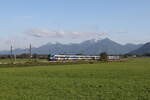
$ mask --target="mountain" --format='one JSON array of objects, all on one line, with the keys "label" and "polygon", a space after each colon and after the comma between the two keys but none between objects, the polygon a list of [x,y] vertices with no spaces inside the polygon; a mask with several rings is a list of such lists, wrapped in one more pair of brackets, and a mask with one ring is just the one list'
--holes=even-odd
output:
[{"label": "mountain", "polygon": [[143,46],[137,49],[130,52],[129,54],[134,54],[139,55],[150,54],[150,42],[143,45]]},{"label": "mountain", "polygon": [[[111,40],[107,38],[101,40],[99,39],[95,39],[87,40],[83,42],[79,43],[68,44],[54,43],[56,44],[49,43],[37,48],[32,48],[32,53],[43,54],[89,54],[96,55],[101,53],[102,52],[107,52],[109,54],[124,54],[137,49],[142,46],[140,45],[142,44],[138,45],[130,44],[122,45]],[[27,53],[30,50],[24,49],[17,49],[13,51],[15,54]],[[8,54],[11,52],[9,51],[0,51],[0,54]]]}]

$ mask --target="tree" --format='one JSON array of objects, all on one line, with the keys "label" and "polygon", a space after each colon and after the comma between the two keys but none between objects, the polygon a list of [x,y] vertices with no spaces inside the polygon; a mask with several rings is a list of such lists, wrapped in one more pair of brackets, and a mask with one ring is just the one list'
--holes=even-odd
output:
[{"label": "tree", "polygon": [[37,62],[38,56],[35,52],[32,56],[32,57],[34,60],[34,62]]},{"label": "tree", "polygon": [[35,52],[32,56],[32,58],[37,59],[38,57],[38,56]]},{"label": "tree", "polygon": [[142,56],[146,56],[150,57],[150,53],[146,53]]},{"label": "tree", "polygon": [[108,61],[108,56],[106,52],[104,52],[100,54],[100,61]]},{"label": "tree", "polygon": [[47,59],[50,60],[51,60],[52,55],[50,54],[49,54]]}]

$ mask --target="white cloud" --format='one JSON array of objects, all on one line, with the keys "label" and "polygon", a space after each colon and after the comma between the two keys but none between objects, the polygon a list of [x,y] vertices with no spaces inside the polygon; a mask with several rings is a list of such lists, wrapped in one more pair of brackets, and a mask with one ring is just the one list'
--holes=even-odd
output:
[{"label": "white cloud", "polygon": [[34,37],[42,38],[42,37],[57,38],[63,38],[61,37],[70,38],[75,38],[88,37],[97,36],[107,34],[107,32],[88,32],[76,31],[72,31],[60,30],[56,30],[52,31],[54,30],[50,30],[39,28],[33,28],[26,30],[24,33]]},{"label": "white cloud", "polygon": [[32,28],[27,30],[23,33],[30,35],[34,37],[60,37],[62,32],[54,31],[50,31],[45,29],[37,28]]},{"label": "white cloud", "polygon": [[112,33],[128,33],[128,31],[126,30],[115,30],[117,31],[112,31]]}]

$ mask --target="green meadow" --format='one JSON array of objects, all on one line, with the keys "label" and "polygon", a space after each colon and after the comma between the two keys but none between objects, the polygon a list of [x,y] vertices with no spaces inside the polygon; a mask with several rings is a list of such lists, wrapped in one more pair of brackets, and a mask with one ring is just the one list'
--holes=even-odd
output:
[{"label": "green meadow", "polygon": [[106,63],[98,62],[91,64],[76,64],[56,65],[47,65],[22,67],[16,66],[18,67],[0,67],[0,100],[150,100],[150,58],[136,58],[134,59],[129,59],[123,62],[108,62]]}]

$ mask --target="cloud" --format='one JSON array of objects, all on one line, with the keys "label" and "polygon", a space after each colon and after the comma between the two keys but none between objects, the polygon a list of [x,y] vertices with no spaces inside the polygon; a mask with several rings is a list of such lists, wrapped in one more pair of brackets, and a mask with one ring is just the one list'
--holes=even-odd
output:
[{"label": "cloud", "polygon": [[100,32],[96,34],[103,35],[108,34],[108,32]]},{"label": "cloud", "polygon": [[61,33],[63,32],[55,31],[50,31],[45,29],[37,28],[32,28],[27,30],[23,33],[30,35],[34,37],[40,37],[38,38],[43,37],[61,37]]},{"label": "cloud", "polygon": [[29,15],[25,15],[23,16],[14,16],[14,18],[25,19],[30,19],[34,17]]},{"label": "cloud", "polygon": [[115,31],[112,31],[112,33],[128,33],[128,31],[126,30],[119,30]]},{"label": "cloud", "polygon": [[68,31],[64,30],[50,30],[39,28],[32,28],[27,30],[24,32],[24,33],[31,36],[39,38],[47,37],[52,38],[60,38],[64,37],[69,38],[75,38],[88,37],[97,36],[107,34],[107,32],[89,32],[75,31],[70,31],[66,30]]}]

